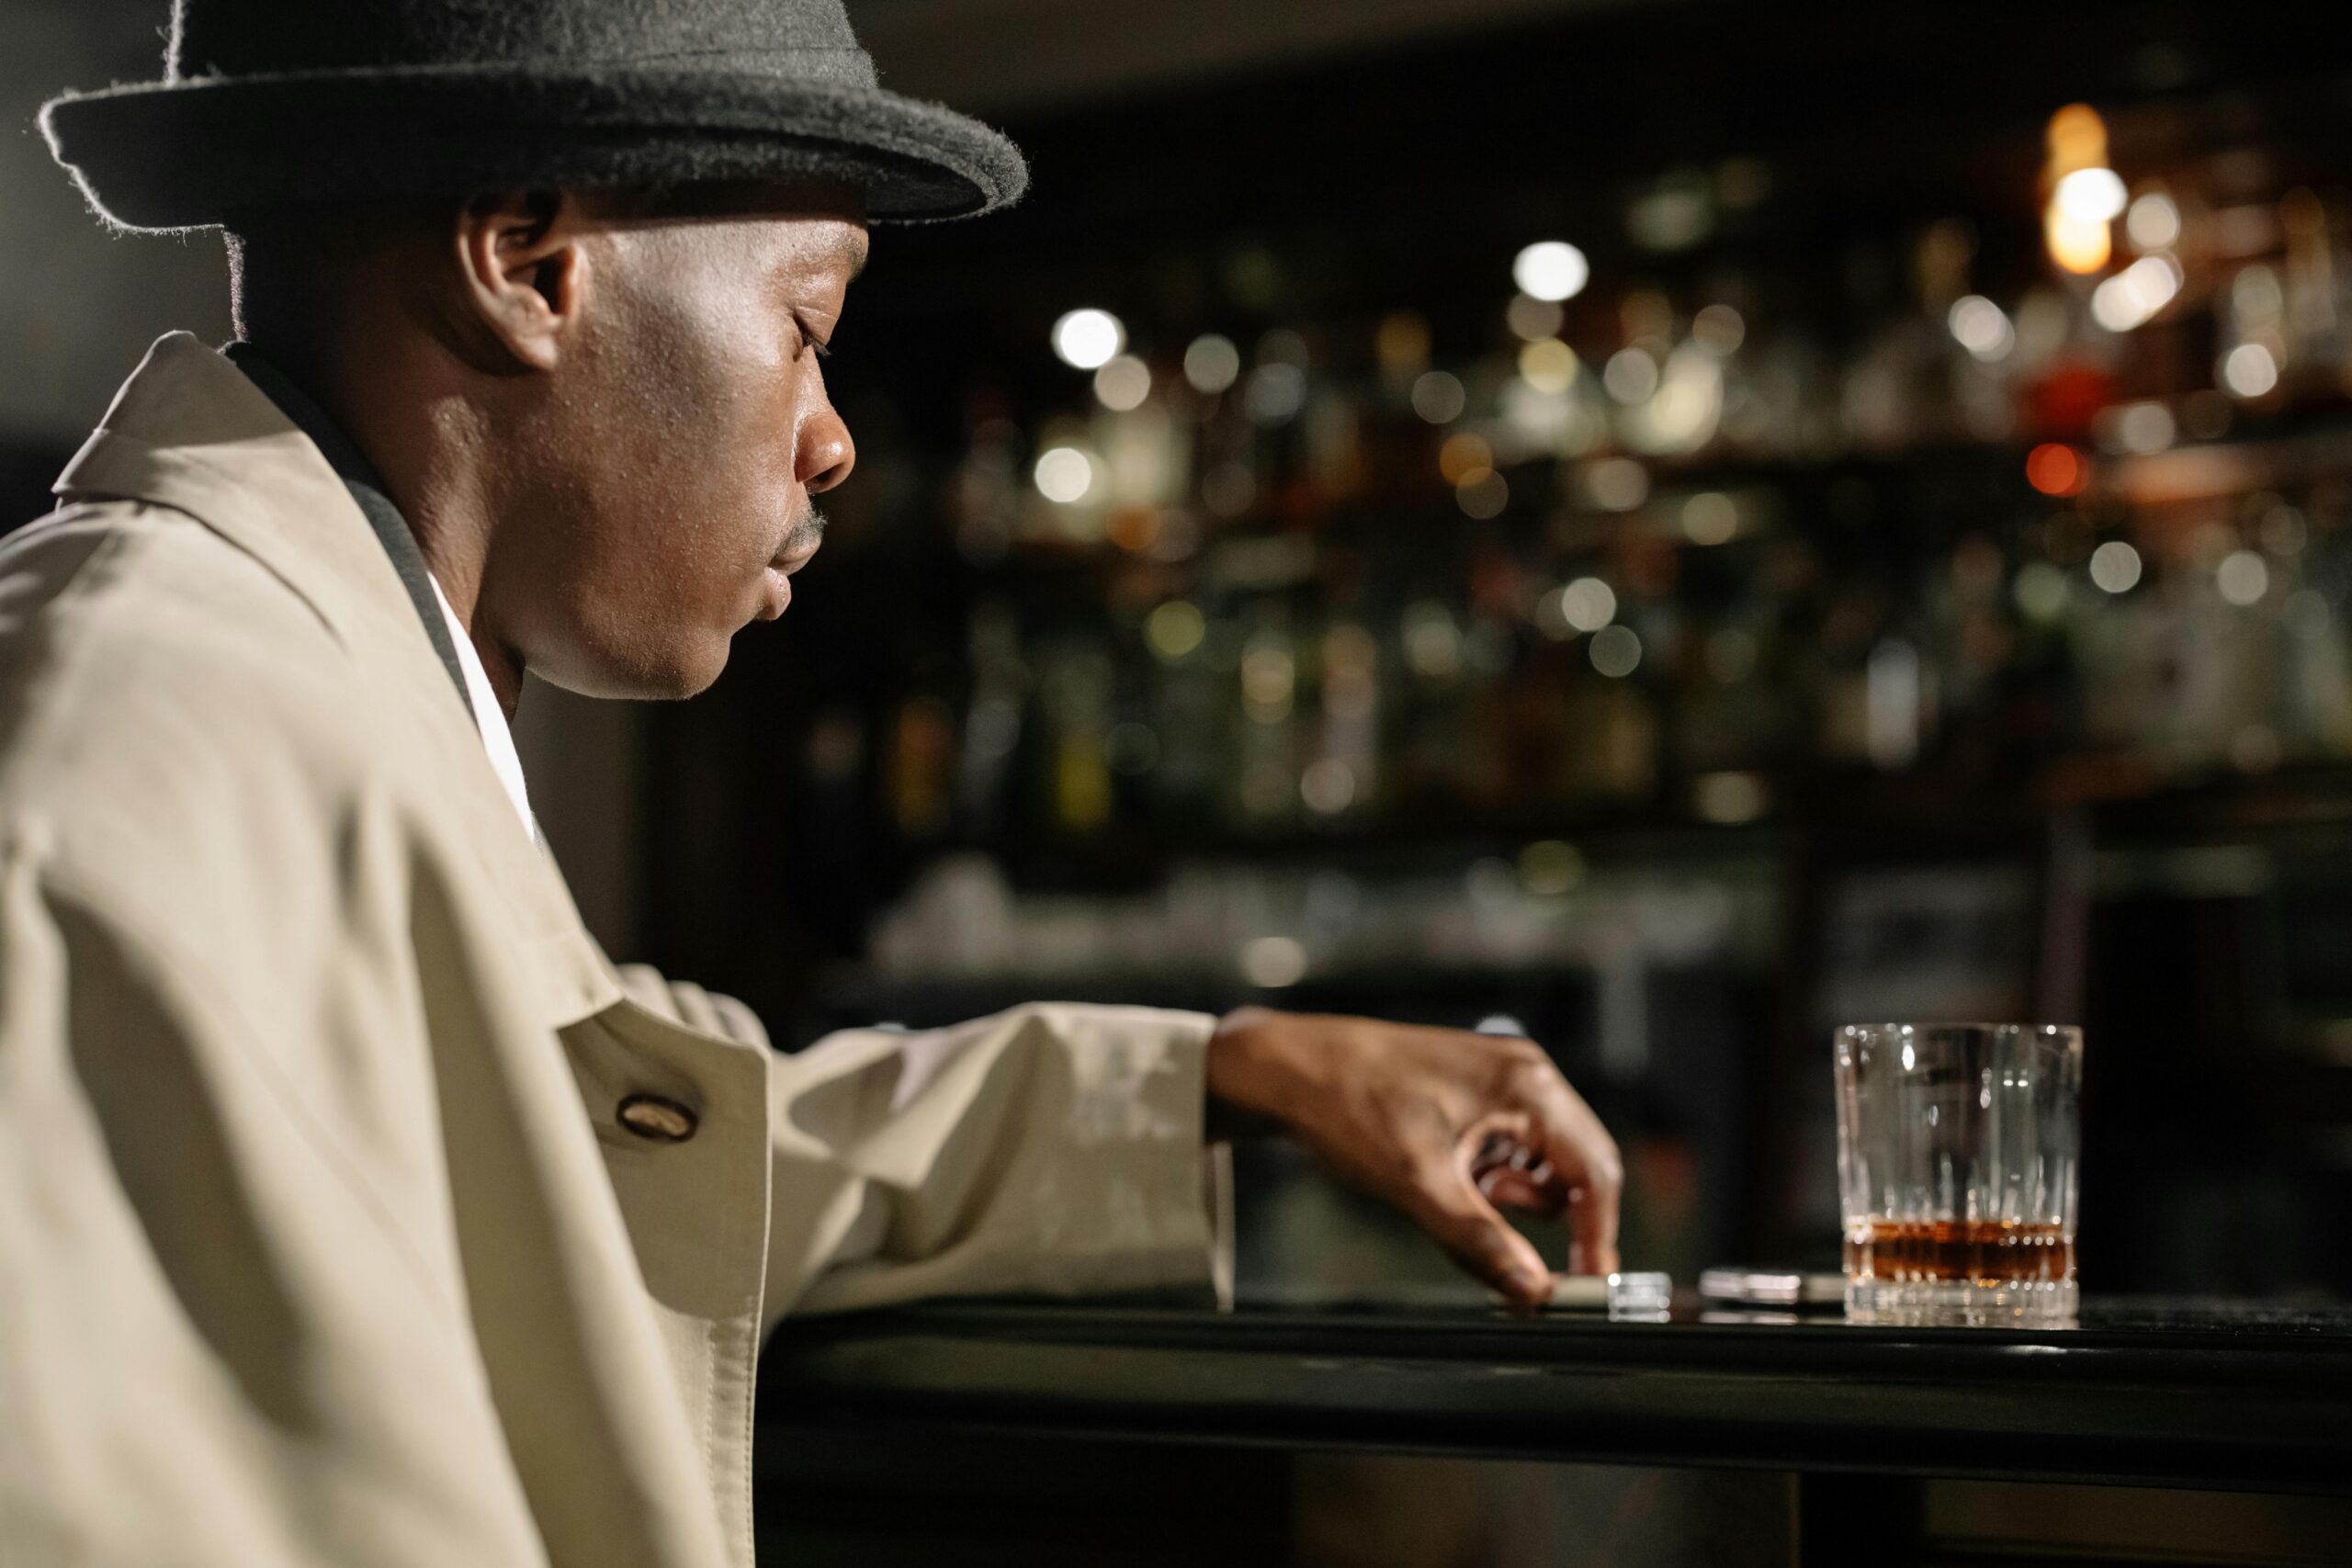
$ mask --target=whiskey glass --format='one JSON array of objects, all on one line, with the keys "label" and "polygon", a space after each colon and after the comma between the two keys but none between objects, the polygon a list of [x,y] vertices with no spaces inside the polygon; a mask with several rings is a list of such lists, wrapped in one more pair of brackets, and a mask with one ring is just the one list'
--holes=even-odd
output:
[{"label": "whiskey glass", "polygon": [[1845,1025],[1834,1041],[1847,1315],[1855,1322],[1967,1325],[2064,1324],[2073,1321],[2079,1305],[2075,1260],[2080,1137],[2081,1032],[2076,1028],[2037,1024],[1889,1024]]}]

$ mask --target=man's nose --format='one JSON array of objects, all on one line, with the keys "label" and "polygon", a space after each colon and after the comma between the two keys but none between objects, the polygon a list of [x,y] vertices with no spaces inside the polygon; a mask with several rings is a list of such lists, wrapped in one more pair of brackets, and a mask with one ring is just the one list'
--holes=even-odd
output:
[{"label": "man's nose", "polygon": [[855,446],[845,423],[835,411],[828,408],[803,425],[797,457],[796,477],[810,495],[827,491],[844,481],[854,468]]}]

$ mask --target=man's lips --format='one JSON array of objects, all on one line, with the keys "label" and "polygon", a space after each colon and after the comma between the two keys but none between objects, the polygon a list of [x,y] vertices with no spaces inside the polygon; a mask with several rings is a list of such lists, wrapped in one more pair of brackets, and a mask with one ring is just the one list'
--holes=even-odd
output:
[{"label": "man's lips", "polygon": [[781,616],[790,603],[791,589],[786,568],[772,562],[763,570],[761,602],[755,615],[757,619],[772,621]]},{"label": "man's lips", "polygon": [[791,598],[790,576],[807,565],[817,552],[818,545],[809,545],[780,552],[767,564],[763,572],[763,602],[758,615],[760,619],[772,620],[778,618],[788,605]]}]

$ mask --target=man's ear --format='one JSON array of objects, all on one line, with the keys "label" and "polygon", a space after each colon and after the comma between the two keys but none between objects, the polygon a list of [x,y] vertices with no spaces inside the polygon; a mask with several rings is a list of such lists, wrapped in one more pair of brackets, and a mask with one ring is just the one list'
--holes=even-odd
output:
[{"label": "man's ear", "polygon": [[575,333],[585,300],[589,269],[582,246],[581,206],[575,197],[551,189],[513,190],[471,200],[459,211],[455,236],[464,304],[473,322],[520,369],[552,370]]}]

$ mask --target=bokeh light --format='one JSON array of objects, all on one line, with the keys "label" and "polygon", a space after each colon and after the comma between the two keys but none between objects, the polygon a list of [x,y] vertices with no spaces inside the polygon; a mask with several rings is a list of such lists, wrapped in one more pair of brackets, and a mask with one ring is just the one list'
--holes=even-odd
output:
[{"label": "bokeh light", "polygon": [[2105,267],[2112,256],[2112,240],[2109,223],[2103,220],[2086,220],[2070,216],[2053,202],[2044,215],[2045,246],[2052,261],[2063,269],[2080,275],[2095,274]]},{"label": "bokeh light", "polygon": [[1081,308],[1066,312],[1056,321],[1051,333],[1052,345],[1057,355],[1072,367],[1090,371],[1098,369],[1120,353],[1125,343],[1125,331],[1118,319],[1108,311],[1093,308]]},{"label": "bokeh light", "polygon": [[1441,473],[1449,483],[1459,484],[1476,472],[1492,469],[1494,460],[1493,452],[1488,441],[1475,434],[1464,432],[1449,436],[1440,448],[1438,462]]},{"label": "bokeh light", "polygon": [[1509,486],[1502,475],[1489,468],[1480,469],[1467,475],[1456,485],[1456,502],[1464,513],[1475,520],[1485,521],[1499,515],[1509,504]]},{"label": "bokeh light", "polygon": [[1595,634],[1589,646],[1589,656],[1593,668],[1601,675],[1614,679],[1631,675],[1641,662],[1643,649],[1637,635],[1623,626],[1608,626]]},{"label": "bokeh light", "polygon": [[2258,399],[2272,391],[2278,384],[2278,373],[2276,359],[2267,347],[2259,343],[2245,343],[2233,347],[2224,357],[2220,367],[2220,378],[2224,388],[2233,394],[2243,399]]},{"label": "bokeh light", "polygon": [[1238,968],[1245,981],[1254,987],[1270,990],[1294,986],[1306,975],[1310,964],[1304,945],[1294,937],[1272,935],[1255,938],[1244,944],[1238,953]]},{"label": "bokeh light", "polygon": [[1384,316],[1374,331],[1374,353],[1383,372],[1398,377],[1413,375],[1427,367],[1430,348],[1430,332],[1424,318],[1412,310],[1395,310]]},{"label": "bokeh light", "polygon": [[2087,483],[2087,474],[2081,456],[2073,447],[2058,443],[2046,443],[2032,448],[2026,460],[2026,476],[2032,488],[2045,495],[2067,497],[2078,494]]},{"label": "bokeh light", "polygon": [[1037,491],[1048,501],[1065,505],[1084,500],[1095,485],[1094,460],[1086,451],[1068,445],[1051,446],[1038,457],[1032,473]]},{"label": "bokeh light", "polygon": [[1691,337],[1705,351],[1719,357],[1726,357],[1736,352],[1746,339],[1747,325],[1739,311],[1730,305],[1718,302],[1701,308],[1692,318]]},{"label": "bokeh light", "polygon": [[1585,254],[1576,246],[1560,241],[1544,241],[1528,245],[1516,256],[1511,272],[1520,291],[1537,301],[1555,302],[1571,299],[1582,291],[1590,277],[1589,265]]},{"label": "bokeh light", "polygon": [[1517,871],[1521,891],[1537,897],[1558,897],[1572,891],[1584,881],[1588,867],[1584,855],[1571,844],[1560,840],[1541,840],[1527,844],[1518,855]]},{"label": "bokeh light", "polygon": [[2072,585],[2065,572],[2049,561],[2032,561],[2020,569],[2012,585],[2012,596],[2021,614],[2030,620],[2046,623],[2057,620],[2064,611],[2072,597]]},{"label": "bokeh light", "polygon": [[2263,558],[2252,550],[2240,549],[2226,555],[2215,569],[2215,584],[2222,597],[2231,604],[2242,607],[2250,606],[2261,601],[2267,592],[2269,581],[2268,569]]},{"label": "bokeh light", "polygon": [[1258,366],[1250,374],[1243,392],[1243,411],[1252,422],[1266,427],[1285,423],[1301,411],[1306,398],[1306,376],[1296,366],[1281,360]]},{"label": "bokeh light", "polygon": [[1583,471],[1582,481],[1586,493],[1596,505],[1610,512],[1628,512],[1642,505],[1650,493],[1649,473],[1638,460],[1626,457],[1609,457],[1592,463]]},{"label": "bokeh light", "polygon": [[1990,363],[2007,357],[2016,345],[2016,333],[2007,313],[1991,299],[1980,295],[1967,295],[1952,303],[1947,315],[1948,327],[1956,341],[1975,359]]},{"label": "bokeh light", "polygon": [[2070,220],[2086,223],[2104,223],[2126,212],[2127,194],[2123,181],[2113,170],[2103,167],[2085,167],[2069,172],[2059,180],[2052,196],[2055,206]]},{"label": "bokeh light", "polygon": [[1560,615],[1570,627],[1579,632],[1595,632],[1610,625],[1616,615],[1617,597],[1608,583],[1598,578],[1588,576],[1570,581],[1561,590]]},{"label": "bokeh light", "polygon": [[1302,802],[1318,815],[1334,815],[1344,810],[1354,802],[1357,791],[1354,772],[1345,761],[1335,757],[1323,757],[1308,764],[1302,772],[1300,788]]},{"label": "bokeh light", "polygon": [[2092,552],[2088,564],[2089,574],[2094,586],[2109,594],[2122,594],[2137,585],[2143,576],[2143,565],[2139,552],[2129,543],[2120,540],[2109,540],[2100,545]]},{"label": "bokeh light", "polygon": [[1186,380],[1193,389],[1206,395],[1216,395],[1230,388],[1238,377],[1241,362],[1238,347],[1229,338],[1216,333],[1207,333],[1195,338],[1187,349],[1182,365]]},{"label": "bokeh light", "polygon": [[1577,373],[1578,360],[1573,349],[1556,338],[1543,338],[1526,344],[1517,356],[1520,376],[1536,389],[1549,393],[1564,392],[1572,385]]},{"label": "bokeh light", "polygon": [[1094,373],[1093,388],[1096,398],[1105,407],[1116,412],[1131,411],[1140,406],[1150,393],[1151,378],[1149,368],[1139,357],[1122,354],[1112,358]]},{"label": "bokeh light", "polygon": [[2115,441],[2127,452],[2144,455],[2164,451],[2173,445],[2177,435],[2177,423],[2170,409],[2161,401],[2151,400],[2126,405],[2117,415],[2114,422]]},{"label": "bokeh light", "polygon": [[1692,807],[1702,820],[1719,825],[1733,826],[1752,822],[1763,815],[1769,805],[1769,794],[1760,775],[1746,771],[1724,771],[1702,773],[1693,780]]},{"label": "bokeh light", "polygon": [[1709,547],[1728,543],[1737,534],[1739,520],[1736,505],[1728,495],[1719,491],[1702,491],[1687,498],[1681,510],[1681,525],[1685,536],[1692,544]]},{"label": "bokeh light", "polygon": [[1146,640],[1155,656],[1166,661],[1180,660],[1199,648],[1204,637],[1206,624],[1203,612],[1193,603],[1182,599],[1168,601],[1156,607],[1145,620]]},{"label": "bokeh light", "polygon": [[1402,640],[1407,662],[1419,675],[1433,680],[1448,680],[1460,671],[1463,636],[1447,604],[1425,598],[1407,605],[1402,619]]},{"label": "bokeh light", "polygon": [[1412,385],[1410,395],[1411,406],[1419,417],[1432,424],[1447,424],[1461,415],[1466,403],[1466,395],[1460,380],[1450,373],[1433,369],[1419,377]]},{"label": "bokeh light", "polygon": [[2093,293],[2089,308],[2095,321],[2112,333],[2134,329],[2153,317],[2177,295],[2184,278],[2179,265],[2167,255],[2146,255],[2099,284]]},{"label": "bokeh light", "polygon": [[2160,191],[2150,191],[2134,199],[2125,213],[2126,234],[2134,247],[2143,252],[2168,250],[2179,243],[2184,227],[2180,209],[2171,197]]},{"label": "bokeh light", "polygon": [[1557,302],[1537,299],[1524,293],[1514,294],[1506,310],[1506,323],[1514,335],[1524,341],[1532,342],[1555,336],[1560,330],[1565,314]]},{"label": "bokeh light", "polygon": [[1602,375],[1603,387],[1620,403],[1631,405],[1647,400],[1657,389],[1660,378],[1660,368],[1657,361],[1647,352],[1640,347],[1629,346],[1611,355],[1605,365]]}]

